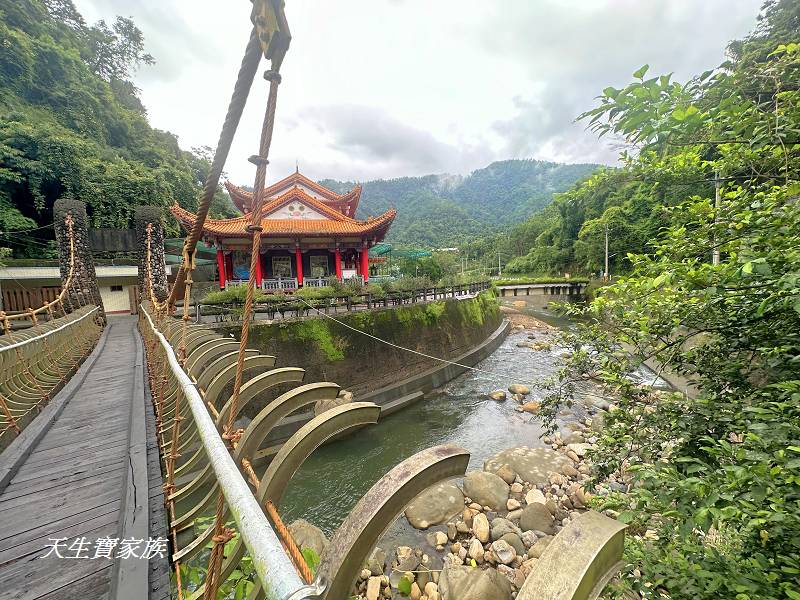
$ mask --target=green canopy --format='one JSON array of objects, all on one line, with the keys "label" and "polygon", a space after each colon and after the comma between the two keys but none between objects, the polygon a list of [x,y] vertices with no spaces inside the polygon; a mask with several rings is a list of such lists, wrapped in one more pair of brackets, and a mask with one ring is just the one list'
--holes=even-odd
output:
[{"label": "green canopy", "polygon": [[380,242],[369,250],[369,255],[373,257],[388,256],[396,258],[406,258],[417,259],[432,256],[432,252],[427,250],[419,249],[405,249],[407,250],[393,249],[391,244],[384,242]]}]

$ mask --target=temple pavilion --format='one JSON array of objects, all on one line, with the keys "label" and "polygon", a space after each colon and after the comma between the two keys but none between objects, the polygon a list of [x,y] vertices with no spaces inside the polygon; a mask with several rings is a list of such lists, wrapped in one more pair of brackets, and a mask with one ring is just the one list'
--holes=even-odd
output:
[{"label": "temple pavilion", "polygon": [[[260,257],[255,275],[257,287],[267,290],[291,290],[303,286],[324,286],[332,275],[341,281],[354,278],[366,283],[369,279],[369,249],[383,240],[397,214],[393,208],[378,217],[358,221],[355,217],[361,193],[361,185],[344,194],[338,194],[297,172],[264,189],[264,200],[260,218],[261,224]],[[201,238],[207,247],[216,247],[220,289],[248,280],[252,239],[247,229],[252,217],[253,193],[227,182],[226,186],[233,202],[243,213],[240,217],[222,220],[206,219]],[[185,229],[190,230],[196,219],[196,215],[176,205],[170,209]]]}]

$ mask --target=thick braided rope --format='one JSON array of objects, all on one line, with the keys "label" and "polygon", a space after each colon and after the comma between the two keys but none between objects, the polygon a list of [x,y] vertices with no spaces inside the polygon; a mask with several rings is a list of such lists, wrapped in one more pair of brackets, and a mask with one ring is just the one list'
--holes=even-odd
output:
[{"label": "thick braided rope", "polygon": [[[277,101],[277,89],[280,82],[280,75],[274,71],[268,71],[265,76],[270,80],[270,86],[266,111],[263,122],[258,155],[250,158],[256,165],[254,201],[249,229],[252,233],[251,264],[242,318],[242,326],[231,406],[223,436],[233,447],[240,436],[233,433],[233,424],[237,410],[244,366],[244,361],[249,335],[249,325],[252,318],[256,268],[259,255],[261,229],[260,224],[269,151],[272,139]],[[224,498],[221,490],[218,495],[215,523],[214,545],[210,555],[204,596],[205,600],[215,600],[226,538],[226,530],[224,526]]]},{"label": "thick braided rope", "polygon": [[[219,139],[210,171],[207,177],[194,225],[184,244],[184,256],[187,250],[193,252],[199,239],[214,195],[217,189],[224,165],[226,161],[256,73],[262,56],[262,50],[255,27],[251,32]],[[185,278],[187,265],[182,263],[166,303],[170,307],[175,305],[177,294]]]}]

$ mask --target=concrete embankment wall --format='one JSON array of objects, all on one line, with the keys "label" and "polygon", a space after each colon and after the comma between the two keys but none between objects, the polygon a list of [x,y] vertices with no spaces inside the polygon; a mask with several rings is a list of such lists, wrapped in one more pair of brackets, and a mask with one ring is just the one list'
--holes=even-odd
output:
[{"label": "concrete embankment wall", "polygon": [[[405,383],[443,364],[382,342],[358,332],[363,331],[392,344],[448,360],[456,360],[480,347],[501,328],[502,319],[497,300],[492,291],[486,291],[474,298],[446,300],[391,308],[332,315],[338,322],[323,317],[270,324],[258,322],[250,327],[249,346],[263,353],[276,356],[276,367],[297,366],[306,370],[305,382],[332,381],[353,392],[357,401],[382,389],[398,386],[397,393],[384,393],[379,399],[388,402],[402,395]],[[448,381],[447,375],[455,376],[459,373],[452,370],[427,378],[417,389],[425,390]],[[240,332],[236,325],[224,325],[219,331],[238,337]],[[264,404],[256,401],[246,412],[252,417]],[[486,347],[480,358],[494,349]]]}]

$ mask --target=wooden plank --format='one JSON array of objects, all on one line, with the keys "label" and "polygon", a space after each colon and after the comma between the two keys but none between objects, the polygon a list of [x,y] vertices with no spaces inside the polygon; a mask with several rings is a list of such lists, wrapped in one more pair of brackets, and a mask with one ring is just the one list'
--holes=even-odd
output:
[{"label": "wooden plank", "polygon": [[123,468],[124,456],[119,459],[96,467],[92,469],[88,469],[75,473],[71,472],[42,477],[20,482],[15,482],[8,486],[0,497],[0,501],[33,494],[62,486],[70,486],[90,478]]}]

